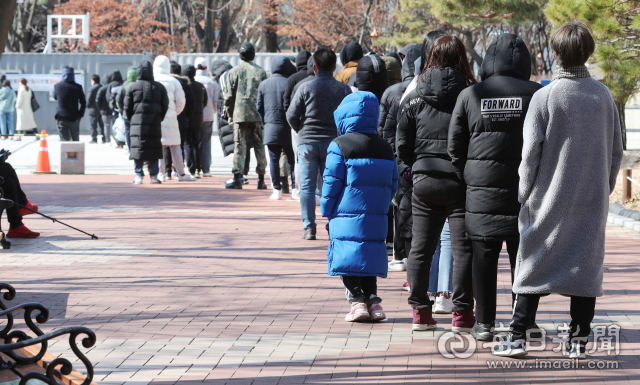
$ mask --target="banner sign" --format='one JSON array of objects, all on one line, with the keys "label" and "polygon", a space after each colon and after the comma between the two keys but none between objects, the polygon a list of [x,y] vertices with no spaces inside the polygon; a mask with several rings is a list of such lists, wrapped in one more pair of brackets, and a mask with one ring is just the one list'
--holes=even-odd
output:
[{"label": "banner sign", "polygon": [[[11,82],[12,89],[17,91],[19,86],[19,81],[21,78],[25,78],[30,89],[34,91],[38,91],[53,92],[55,84],[62,80],[62,73],[56,74],[5,74],[6,78]],[[82,86],[84,85],[84,74],[74,73],[75,82]]]}]

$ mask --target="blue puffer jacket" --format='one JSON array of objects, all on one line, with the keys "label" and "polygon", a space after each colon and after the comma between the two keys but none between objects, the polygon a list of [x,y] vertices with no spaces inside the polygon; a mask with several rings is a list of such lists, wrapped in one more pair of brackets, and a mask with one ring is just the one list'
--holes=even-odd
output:
[{"label": "blue puffer jacket", "polygon": [[329,275],[368,276],[387,277],[387,254],[385,243],[387,232],[387,214],[391,200],[398,188],[398,171],[392,148],[385,140],[377,136],[377,128],[379,112],[378,99],[370,92],[355,92],[345,98],[333,114],[340,134],[329,146],[323,178],[322,201],[321,208],[323,217],[328,217],[331,240],[328,250]]}]

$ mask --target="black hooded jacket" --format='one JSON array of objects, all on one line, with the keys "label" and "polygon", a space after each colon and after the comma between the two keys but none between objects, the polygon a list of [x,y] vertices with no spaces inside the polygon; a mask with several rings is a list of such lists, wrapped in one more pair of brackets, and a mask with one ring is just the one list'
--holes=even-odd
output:
[{"label": "black hooded jacket", "polygon": [[288,78],[283,98],[283,103],[285,111],[286,112],[289,106],[293,92],[294,87],[301,81],[305,79],[308,75],[308,64],[309,60],[312,56],[309,51],[304,50],[299,52],[296,58],[296,64],[297,72],[293,74]]},{"label": "black hooded jacket", "polygon": [[101,80],[102,87],[98,90],[96,102],[97,102],[97,106],[100,111],[101,115],[111,115],[112,111],[109,105],[107,95],[107,90],[112,78],[111,73],[105,77]]},{"label": "black hooded jacket", "polygon": [[271,65],[272,75],[267,79],[261,82],[258,88],[257,104],[256,106],[264,127],[264,136],[263,143],[267,145],[292,146],[291,129],[286,118],[286,112],[283,106],[283,97],[287,83],[287,79],[290,69],[291,62],[286,56],[276,56],[272,58]]},{"label": "black hooded jacket", "polygon": [[220,92],[218,103],[218,116],[220,119],[224,111],[224,98],[222,94],[222,85],[220,81],[221,76],[228,71],[234,67],[226,60],[216,60],[211,63],[211,74],[213,78],[218,84]]},{"label": "black hooded jacket", "polygon": [[396,146],[397,155],[403,163],[412,168],[413,174],[423,174],[435,177],[451,177],[456,178],[456,172],[452,165],[447,150],[448,131],[452,113],[458,96],[467,86],[467,79],[462,73],[452,68],[445,68],[431,67],[423,74],[419,75],[415,90],[409,93],[402,103],[397,125]]},{"label": "black hooded jacket", "polygon": [[223,118],[224,108],[224,104],[223,89],[221,81],[221,77],[233,67],[227,60],[216,60],[211,63],[211,74],[215,81],[218,83],[220,91],[220,96],[218,102],[218,135],[224,155],[225,157],[233,153],[235,146],[234,141],[233,126],[229,124],[227,119]]},{"label": "black hooded jacket", "polygon": [[[293,97],[301,85],[309,81],[311,81],[315,79],[315,73],[313,69],[314,61],[313,56],[311,56],[308,61],[307,70],[307,77],[302,80],[296,84],[292,91],[291,96]],[[285,104],[285,112],[287,111],[289,106]]]},{"label": "black hooded jacket", "polygon": [[169,107],[169,101],[166,89],[161,83],[154,81],[152,63],[145,60],[138,65],[137,76],[138,80],[127,89],[124,101],[124,109],[127,119],[131,122],[130,131],[131,142],[130,153],[130,160],[154,160],[161,159],[163,155],[161,139],[162,135],[161,123]]},{"label": "black hooded jacket", "polygon": [[195,101],[193,93],[189,85],[189,80],[187,77],[181,76],[181,66],[176,63],[172,63],[170,68],[171,74],[180,83],[185,96],[185,106],[180,114],[177,115],[177,118],[181,135],[182,142],[184,142],[184,135],[187,129],[191,127],[190,120],[192,117],[195,110]]},{"label": "black hooded jacket", "polygon": [[193,112],[188,122],[188,127],[193,130],[200,130],[203,123],[203,111],[208,101],[208,96],[205,87],[194,79],[196,72],[194,65],[189,65],[182,69],[182,76],[186,77],[189,81],[188,86],[193,97]]},{"label": "black hooded jacket", "polygon": [[377,98],[379,103],[389,83],[388,74],[384,61],[378,55],[368,55],[361,59],[357,65],[355,87],[360,91],[365,91],[373,93]]},{"label": "black hooded jacket", "polygon": [[458,98],[449,129],[448,152],[457,175],[467,184],[466,207],[466,230],[470,239],[481,241],[517,240],[519,236],[518,227],[518,218],[520,207],[518,200],[519,168],[523,143],[523,125],[531,98],[542,86],[529,80],[531,72],[531,59],[525,43],[514,34],[501,34],[489,46],[481,68],[481,82],[463,91]]},{"label": "black hooded jacket", "polygon": [[110,109],[113,114],[115,106],[113,103],[112,91],[114,88],[122,86],[124,81],[122,75],[119,70],[114,70],[109,76],[109,83],[108,83],[105,96]]}]

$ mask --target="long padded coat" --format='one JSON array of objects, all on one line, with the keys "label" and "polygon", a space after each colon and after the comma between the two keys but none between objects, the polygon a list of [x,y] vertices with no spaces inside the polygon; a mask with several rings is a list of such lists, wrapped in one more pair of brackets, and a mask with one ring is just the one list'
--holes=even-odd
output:
[{"label": "long padded coat", "polygon": [[131,122],[130,135],[131,139],[130,160],[157,160],[163,157],[161,140],[162,136],[161,125],[169,106],[169,102],[165,88],[161,83],[154,81],[152,66],[150,62],[145,60],[138,65],[138,80],[127,88],[124,100],[124,107],[125,116]]},{"label": "long padded coat", "polygon": [[182,86],[178,80],[170,74],[170,60],[165,56],[161,55],[156,58],[153,65],[153,71],[154,79],[159,82],[165,87],[169,101],[169,108],[162,123],[162,145],[166,146],[177,145],[181,144],[179,125],[177,117],[185,107],[186,103],[185,95]]},{"label": "long padded coat", "polygon": [[328,250],[329,275],[364,276],[387,277],[387,253],[385,243],[387,235],[387,215],[390,203],[398,187],[398,171],[391,146],[383,139],[377,136],[376,131],[379,111],[378,100],[372,93],[359,91],[345,97],[334,113],[334,117],[340,136],[332,141],[328,149],[324,174],[321,205],[322,216],[329,218],[329,228],[331,240]]}]

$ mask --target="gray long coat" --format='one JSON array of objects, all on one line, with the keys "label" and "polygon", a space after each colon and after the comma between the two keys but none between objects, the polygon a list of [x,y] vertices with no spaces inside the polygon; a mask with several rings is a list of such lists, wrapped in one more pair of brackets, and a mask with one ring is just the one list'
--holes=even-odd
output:
[{"label": "gray long coat", "polygon": [[608,88],[592,78],[557,79],[534,95],[525,120],[522,162],[519,169],[519,201],[523,205],[519,215],[520,243],[517,259],[513,292],[520,294],[535,294],[552,293],[590,297],[602,296],[605,231],[609,197],[614,188],[623,153],[618,112]]}]

